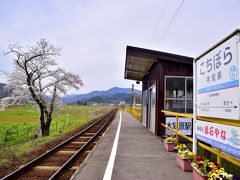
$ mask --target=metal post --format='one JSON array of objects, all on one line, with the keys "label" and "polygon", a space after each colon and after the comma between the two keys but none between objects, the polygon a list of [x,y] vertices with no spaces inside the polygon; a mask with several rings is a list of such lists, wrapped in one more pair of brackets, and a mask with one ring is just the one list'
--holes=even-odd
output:
[{"label": "metal post", "polygon": [[132,93],[134,93],[133,97],[134,99],[134,109],[136,112],[136,97],[135,92]]},{"label": "metal post", "polygon": [[197,141],[195,133],[196,132],[196,128],[197,112],[197,102],[196,95],[197,91],[196,87],[197,89],[197,85],[196,74],[197,74],[196,67],[196,61],[194,58],[193,67],[193,77],[194,75],[193,80],[193,100],[194,98],[193,105],[193,126],[192,124],[193,130],[193,153],[196,154],[197,154]]},{"label": "metal post", "polygon": [[[217,162],[221,168],[222,165],[222,159],[218,154],[217,157]],[[220,152],[218,153],[221,153],[221,149],[216,149]]]},{"label": "metal post", "polygon": [[[177,115],[176,117],[176,130],[178,133],[179,127],[179,120]],[[177,145],[179,142],[179,138],[178,134],[176,134],[176,141]]]}]

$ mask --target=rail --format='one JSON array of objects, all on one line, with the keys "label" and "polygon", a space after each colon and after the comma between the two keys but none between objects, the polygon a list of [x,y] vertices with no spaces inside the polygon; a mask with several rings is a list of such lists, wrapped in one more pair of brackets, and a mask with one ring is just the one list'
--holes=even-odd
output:
[{"label": "rail", "polygon": [[61,168],[57,169],[59,170],[53,174],[49,179],[50,180],[58,179],[61,174],[64,170],[64,168],[65,170],[72,161],[73,163],[74,158],[76,158],[78,154],[82,153],[90,143],[94,141],[106,126],[112,118],[113,117],[113,113],[112,115],[106,118],[108,119],[101,128],[97,131],[95,135],[88,140],[72,157],[65,163],[63,164]]},{"label": "rail", "polygon": [[[176,130],[171,128],[166,125],[162,123],[160,124],[167,129],[176,133],[176,141],[178,144],[179,140],[179,136],[180,136],[192,142],[193,142],[193,138],[187,136],[179,132],[178,121],[178,117],[180,117],[193,118],[193,114],[188,114],[173,112],[164,110],[160,111],[168,115],[176,116]],[[221,153],[221,149],[216,149],[208,146],[200,142],[197,142],[197,145],[202,148],[211,152],[217,155],[217,162],[221,167],[222,161],[221,163],[221,158],[222,158],[238,166],[240,166],[240,164],[239,160],[229,155],[222,152]],[[198,117],[199,120],[224,124],[236,126],[240,126],[240,122],[228,120],[221,120],[213,118]]]},{"label": "rail", "polygon": [[97,132],[94,136],[89,139],[79,150],[70,157],[68,161],[61,166],[50,178],[51,179],[56,179],[63,170],[72,162],[75,157],[85,149],[85,147],[91,143],[103,129],[108,123],[114,115],[116,111],[117,110],[112,110],[103,116],[98,120],[87,127],[80,132],[51,149],[46,152],[33,160],[25,165],[9,174],[1,179],[1,180],[14,179],[18,176],[22,174],[28,169],[32,168],[34,166],[42,160],[47,156],[56,151],[62,147],[76,138],[79,137],[89,130],[89,129],[93,127],[105,119],[107,119],[107,120],[104,124]]},{"label": "rail", "polygon": [[124,110],[128,112],[138,119],[140,122],[142,118],[142,112],[141,108],[131,107],[125,107],[125,109]]}]

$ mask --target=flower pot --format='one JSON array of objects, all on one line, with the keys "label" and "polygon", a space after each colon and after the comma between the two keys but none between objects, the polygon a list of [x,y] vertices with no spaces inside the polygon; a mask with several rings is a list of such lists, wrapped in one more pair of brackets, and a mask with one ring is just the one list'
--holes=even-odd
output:
[{"label": "flower pot", "polygon": [[174,150],[175,145],[176,147],[176,143],[174,142],[165,142],[164,140],[164,149],[169,152],[173,152]]},{"label": "flower pot", "polygon": [[208,180],[208,177],[200,172],[196,167],[192,165],[193,173],[193,180]]},{"label": "flower pot", "polygon": [[184,171],[188,172],[192,172],[193,170],[192,171],[191,161],[192,163],[191,159],[182,157],[177,154],[176,157],[176,162],[179,167]]}]

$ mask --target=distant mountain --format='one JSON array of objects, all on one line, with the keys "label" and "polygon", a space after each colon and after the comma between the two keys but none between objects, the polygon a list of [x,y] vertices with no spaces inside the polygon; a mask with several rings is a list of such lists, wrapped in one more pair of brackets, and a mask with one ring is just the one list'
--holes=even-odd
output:
[{"label": "distant mountain", "polygon": [[7,84],[0,83],[0,99],[5,98],[3,97],[7,97],[11,95],[11,90],[8,90],[3,87]]},{"label": "distant mountain", "polygon": [[[131,88],[123,88],[115,87],[108,90],[102,91],[93,91],[89,93],[85,94],[78,94],[80,95],[74,94],[73,96],[73,94],[66,96],[62,97],[63,102],[66,103],[70,104],[71,103],[88,102],[105,103],[114,103],[122,101],[124,101],[128,103],[130,103],[131,93]],[[135,90],[135,91],[137,95],[137,101],[139,104],[141,97],[141,91],[137,90]]]},{"label": "distant mountain", "polygon": [[[98,103],[102,103],[113,104],[121,102],[119,101],[124,101],[129,104],[130,104],[131,95],[129,94],[123,93],[120,93],[116,94],[110,95],[94,96],[94,97],[81,100],[79,103],[91,102]],[[136,103],[140,103],[141,101],[141,95],[137,94],[136,99]]]}]

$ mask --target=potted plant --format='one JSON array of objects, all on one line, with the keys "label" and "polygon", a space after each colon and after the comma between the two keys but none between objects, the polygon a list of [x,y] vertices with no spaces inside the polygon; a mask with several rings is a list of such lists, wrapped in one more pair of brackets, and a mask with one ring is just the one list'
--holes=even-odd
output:
[{"label": "potted plant", "polygon": [[202,157],[196,157],[192,164],[193,170],[193,180],[209,180],[207,179],[213,180],[217,179],[226,180],[231,180],[233,179],[233,175],[226,172],[225,172],[224,168],[220,168],[219,165],[207,159],[204,160]]},{"label": "potted plant", "polygon": [[232,174],[228,174],[223,167],[221,168],[214,172],[215,171],[211,171],[208,175],[208,179],[215,179],[213,180],[217,179],[222,180],[220,179],[225,180],[232,180],[234,179]]},{"label": "potted plant", "polygon": [[175,145],[176,147],[176,140],[175,135],[166,135],[164,141],[164,149],[169,152],[173,152],[174,150]]},{"label": "potted plant", "polygon": [[178,151],[182,151],[187,149],[187,145],[185,144],[179,144],[173,148]]},{"label": "potted plant", "polygon": [[178,150],[176,157],[176,162],[179,167],[184,171],[192,172],[192,168],[191,164],[194,157],[194,154],[189,150],[185,144],[181,144],[177,146],[174,148]]}]

